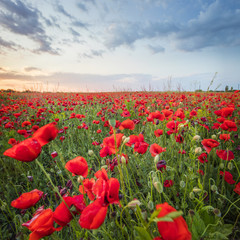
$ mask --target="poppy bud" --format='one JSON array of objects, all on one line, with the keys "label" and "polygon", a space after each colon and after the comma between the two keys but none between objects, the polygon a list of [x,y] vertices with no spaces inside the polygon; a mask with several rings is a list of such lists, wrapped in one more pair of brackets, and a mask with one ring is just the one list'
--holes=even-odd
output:
[{"label": "poppy bud", "polygon": [[202,190],[196,187],[194,187],[192,191],[195,193],[201,192]]},{"label": "poppy bud", "polygon": [[160,124],[159,123],[159,119],[156,120],[156,125]]},{"label": "poppy bud", "polygon": [[229,170],[232,170],[233,166],[232,162],[228,162],[228,165],[227,166]]},{"label": "poppy bud", "polygon": [[217,139],[217,136],[216,135],[212,135],[211,138],[213,139]]},{"label": "poppy bud", "polygon": [[180,182],[180,187],[183,188],[184,188],[186,184],[185,183],[183,180],[181,181]]},{"label": "poppy bud", "polygon": [[215,192],[218,190],[217,186],[216,185],[212,185],[211,188],[212,191]]},{"label": "poppy bud", "polygon": [[190,199],[194,199],[195,197],[194,193],[192,192],[190,192],[189,197]]},{"label": "poppy bud", "polygon": [[202,138],[198,135],[195,135],[193,138],[194,141],[198,141]]},{"label": "poppy bud", "polygon": [[216,216],[221,217],[221,213],[219,209],[215,208],[214,207],[213,212]]},{"label": "poppy bud", "polygon": [[154,205],[152,201],[149,201],[148,203],[148,207],[151,211],[152,210],[154,209]]},{"label": "poppy bud", "polygon": [[89,156],[93,156],[94,154],[93,150],[88,150],[88,154]]},{"label": "poppy bud", "polygon": [[196,149],[195,147],[195,154],[199,154],[202,153],[202,148],[201,147],[197,147]]},{"label": "poppy bud", "polygon": [[138,206],[142,204],[141,203],[138,199],[135,199],[133,200],[127,204],[127,207],[131,208],[135,208],[138,204]]},{"label": "poppy bud", "polygon": [[159,160],[160,156],[159,158],[159,154],[157,154],[154,158],[154,163],[157,164]]}]

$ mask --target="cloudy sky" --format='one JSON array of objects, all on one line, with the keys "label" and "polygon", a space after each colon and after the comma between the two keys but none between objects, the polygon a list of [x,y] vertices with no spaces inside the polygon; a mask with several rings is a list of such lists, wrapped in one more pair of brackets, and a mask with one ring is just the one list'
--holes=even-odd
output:
[{"label": "cloudy sky", "polygon": [[199,88],[206,90],[209,86],[212,79],[215,78],[209,89],[225,89],[226,85],[238,90],[240,79],[240,0],[234,0],[43,0],[39,1],[31,0],[0,0],[0,89],[11,88],[17,90],[62,91],[106,91],[139,90],[194,90]]}]

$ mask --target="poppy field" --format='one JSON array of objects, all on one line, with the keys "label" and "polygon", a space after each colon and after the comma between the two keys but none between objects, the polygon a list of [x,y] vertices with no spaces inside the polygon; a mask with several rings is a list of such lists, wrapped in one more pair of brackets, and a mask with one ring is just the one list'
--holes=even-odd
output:
[{"label": "poppy field", "polygon": [[0,208],[0,239],[36,240],[40,239],[107,240],[135,239],[144,240],[192,240],[240,239],[240,92],[229,92],[130,92],[108,93],[40,93],[0,92]]}]

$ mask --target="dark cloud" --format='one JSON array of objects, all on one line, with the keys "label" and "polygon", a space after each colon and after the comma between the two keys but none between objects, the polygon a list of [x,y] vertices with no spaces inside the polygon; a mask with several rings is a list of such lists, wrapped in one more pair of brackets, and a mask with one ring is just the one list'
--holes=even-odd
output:
[{"label": "dark cloud", "polygon": [[[211,46],[215,46],[219,47],[226,46],[235,46],[240,45],[240,1],[238,4],[232,0],[227,1],[223,0],[217,0],[204,5],[204,6],[197,16],[185,22],[181,21],[177,22],[176,20],[143,22],[116,22],[109,25],[105,39],[105,44],[108,48],[113,49],[123,45],[132,47],[134,43],[138,40],[155,38],[159,40],[166,40],[175,45],[177,49],[187,51],[196,51]],[[156,2],[163,3],[166,1],[153,1]],[[151,2],[150,0],[146,0],[146,2]]]},{"label": "dark cloud", "polygon": [[61,4],[57,3],[55,6],[56,10],[60,13],[71,19],[73,18],[73,16],[67,12]]},{"label": "dark cloud", "polygon": [[78,2],[76,5],[78,8],[85,12],[88,12],[88,10],[85,4]]},{"label": "dark cloud", "polygon": [[104,50],[93,50],[93,48],[90,52],[86,53],[80,54],[80,57],[87,58],[102,57],[105,52]]},{"label": "dark cloud", "polygon": [[159,45],[150,45],[150,43],[147,47],[150,51],[152,54],[162,53],[165,52],[165,48]]},{"label": "dark cloud", "polygon": [[0,37],[0,53],[1,53],[3,48],[12,49],[10,50],[15,50],[19,48],[20,48],[20,46],[11,41],[7,41],[3,39]]},{"label": "dark cloud", "polygon": [[119,46],[124,45],[132,46],[137,40],[149,38],[160,37],[166,37],[173,33],[177,32],[179,29],[173,22],[165,21],[163,22],[149,22],[144,24],[139,22],[135,22],[115,23],[111,25],[110,25],[107,31],[107,38],[105,42],[106,46],[109,48],[115,48]]},{"label": "dark cloud", "polygon": [[80,33],[76,31],[72,28],[70,26],[69,30],[71,34],[75,37],[79,37],[82,35]]},{"label": "dark cloud", "polygon": [[24,70],[26,72],[39,71],[43,71],[39,68],[35,67],[25,67]]},{"label": "dark cloud", "polygon": [[38,53],[47,52],[51,54],[55,54],[58,52],[51,47],[50,38],[46,34],[40,20],[41,13],[38,10],[25,5],[23,2],[19,1],[15,2],[11,0],[1,0],[0,5],[4,8],[0,12],[0,22],[1,26],[16,34],[28,36],[31,39],[39,44],[41,46],[34,51]]}]

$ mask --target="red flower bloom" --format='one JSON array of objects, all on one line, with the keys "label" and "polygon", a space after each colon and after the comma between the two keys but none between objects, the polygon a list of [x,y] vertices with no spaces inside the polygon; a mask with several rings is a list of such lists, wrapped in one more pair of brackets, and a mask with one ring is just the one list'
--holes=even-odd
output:
[{"label": "red flower bloom", "polygon": [[219,144],[220,143],[213,139],[205,139],[201,142],[203,146],[203,148],[207,151],[208,155],[212,149],[213,148],[218,146]]},{"label": "red flower bloom", "polygon": [[29,208],[33,206],[42,198],[43,192],[37,189],[35,189],[29,192],[25,193],[24,193],[19,197],[11,202],[11,206],[15,208],[21,209],[25,209]]},{"label": "red flower bloom", "polygon": [[13,146],[19,143],[20,142],[13,138],[10,138],[8,142],[9,144]]},{"label": "red flower bloom", "polygon": [[88,173],[88,166],[87,162],[83,157],[79,156],[75,158],[71,160],[70,160],[66,163],[65,168],[72,173],[73,176],[78,175],[80,175],[84,177],[84,178],[87,177]]},{"label": "red flower bloom", "polygon": [[237,193],[239,196],[240,194],[240,181],[237,185],[236,183],[235,189],[233,191]]},{"label": "red flower bloom", "polygon": [[[55,210],[53,214],[53,218],[55,222],[61,226],[66,226],[72,219],[74,214],[75,215],[81,213],[86,206],[84,202],[84,200],[83,195],[76,195],[78,196],[70,197],[63,197],[63,201],[64,200]],[[77,211],[78,212],[71,212],[70,209],[72,205],[74,205]]]},{"label": "red flower bloom", "polygon": [[177,137],[176,135],[175,138],[176,142],[183,143],[184,139],[182,135],[181,137],[180,133]]},{"label": "red flower bloom", "polygon": [[233,152],[228,150],[229,151],[223,150],[216,150],[216,155],[217,153],[218,157],[224,160],[230,161],[230,160],[234,159],[234,155]]},{"label": "red flower bloom", "polygon": [[154,133],[156,137],[160,137],[163,133],[163,130],[162,129],[158,129],[154,131]]},{"label": "red flower bloom", "polygon": [[220,125],[220,129],[221,127],[222,129],[230,132],[233,131],[237,131],[237,127],[235,122],[229,120],[226,120],[223,122],[224,123]]},{"label": "red flower bloom", "polygon": [[200,168],[197,172],[201,175],[202,175],[203,177],[204,173]]},{"label": "red flower bloom", "polygon": [[62,227],[58,228],[54,228],[54,226],[53,213],[51,209],[45,209],[47,210],[42,209],[41,210],[36,212],[32,219],[27,222],[22,224],[22,226],[24,226],[28,228],[28,229],[33,232],[30,235],[29,240],[38,240],[43,237],[51,235],[53,232],[58,231],[62,229]]},{"label": "red flower bloom", "polygon": [[95,195],[93,193],[93,186],[95,183],[95,179],[93,178],[89,179],[91,180],[87,179],[84,179],[83,181],[83,185],[80,185],[79,188],[79,192],[83,194],[86,193],[87,193],[89,199],[92,201],[95,199]]},{"label": "red flower bloom", "polygon": [[106,157],[104,156],[115,154],[118,150],[121,144],[122,138],[124,134],[118,133],[120,134],[116,134],[116,142],[115,139],[114,134],[109,137],[104,138],[103,142],[103,146],[104,146],[100,151],[100,156],[102,157]]},{"label": "red flower bloom", "polygon": [[166,148],[162,148],[162,147],[155,143],[151,145],[150,148],[150,152],[153,157],[154,157],[159,154],[166,151]]},{"label": "red flower bloom", "polygon": [[31,122],[27,121],[25,121],[22,123],[22,127],[26,127],[25,126],[31,125]]},{"label": "red flower bloom", "polygon": [[166,127],[170,129],[167,133],[168,133],[168,135],[172,134],[173,133],[177,133],[178,131],[178,126],[180,122],[176,121],[177,122],[173,121],[169,121],[166,125]]},{"label": "red flower bloom", "polygon": [[221,111],[221,115],[222,117],[226,117],[230,116],[231,117],[234,110],[234,108],[228,108],[230,107],[226,108],[222,108]]},{"label": "red flower bloom", "polygon": [[58,130],[55,123],[50,123],[40,128],[33,134],[33,138],[37,139],[41,145],[42,146],[43,146],[56,138],[58,134]]},{"label": "red flower bloom", "polygon": [[207,163],[208,162],[207,158],[207,154],[206,153],[202,153],[198,158],[199,161],[204,164],[206,162]]},{"label": "red flower bloom", "polygon": [[173,180],[165,180],[164,183],[164,187],[169,187],[173,186],[174,183]]},{"label": "red flower bloom", "polygon": [[[159,221],[157,224],[159,232],[164,240],[190,240],[192,239],[190,231],[189,232],[188,227],[183,217],[182,216],[178,216],[180,217],[175,218],[173,222],[169,222]],[[158,204],[156,207],[156,209],[160,209],[161,207],[161,210],[158,216],[158,218],[163,217],[172,212],[173,212],[177,211],[167,203],[162,203],[164,204]]]},{"label": "red flower bloom", "polygon": [[41,152],[41,146],[37,140],[33,138],[29,138],[15,145],[11,148],[7,150],[3,153],[3,155],[8,156],[17,160],[25,162],[29,162],[34,160],[38,157]]},{"label": "red flower bloom", "polygon": [[89,229],[96,229],[100,227],[104,221],[107,214],[107,212],[108,206],[102,206],[100,202],[97,200],[87,206],[83,211],[80,217],[79,222],[79,223],[82,228]]},{"label": "red flower bloom", "polygon": [[234,184],[235,182],[233,179],[233,177],[231,173],[227,171],[224,172],[220,171],[220,175],[223,176],[224,176],[224,180],[228,183],[230,184]]},{"label": "red flower bloom", "polygon": [[[94,202],[87,206],[83,211],[80,217],[79,223],[82,228],[91,229],[95,229],[101,226],[104,221],[105,218],[107,213],[107,208],[109,204],[119,204],[119,191],[120,185],[118,180],[114,178],[110,178],[109,180],[104,180],[105,179],[107,178],[104,171],[102,171],[97,174],[99,178],[96,182],[93,187],[93,191],[97,198]],[[104,178],[104,179],[101,177],[101,173]]]},{"label": "red flower bloom", "polygon": [[132,120],[128,119],[126,120],[124,120],[121,124],[119,128],[120,130],[127,129],[134,130],[135,126],[134,122]]}]

